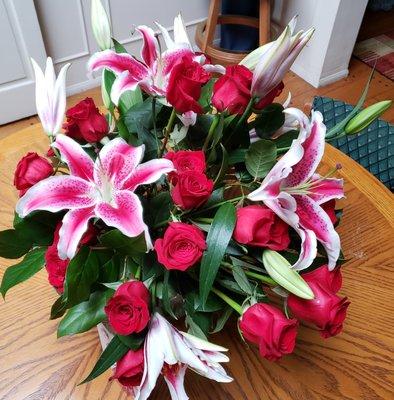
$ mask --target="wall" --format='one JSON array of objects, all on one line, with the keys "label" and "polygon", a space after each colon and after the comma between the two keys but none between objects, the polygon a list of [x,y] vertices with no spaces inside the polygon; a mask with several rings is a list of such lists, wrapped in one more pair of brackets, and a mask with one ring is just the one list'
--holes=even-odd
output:
[{"label": "wall", "polygon": [[[90,0],[34,0],[47,52],[54,60],[57,69],[59,70],[64,63],[69,62],[73,63],[68,73],[67,83],[69,95],[99,85],[99,79],[88,75],[86,71],[86,63],[90,56],[98,49],[91,31],[90,12]],[[206,17],[209,4],[209,0],[172,0],[168,1],[162,0],[102,0],[110,17],[113,30],[113,36],[124,45],[131,53],[139,55],[141,45],[141,38],[138,32],[132,35],[133,26],[144,24],[153,27],[155,19],[165,27],[172,28],[174,16],[181,10],[191,39],[194,39],[194,31],[196,24]]]},{"label": "wall", "polygon": [[297,28],[306,29],[312,26],[316,28],[314,35],[293,65],[292,70],[298,75],[316,87],[320,87],[342,78],[348,75],[348,65],[368,0],[275,0],[275,5],[271,19],[283,28],[293,15],[299,15],[299,20]]}]

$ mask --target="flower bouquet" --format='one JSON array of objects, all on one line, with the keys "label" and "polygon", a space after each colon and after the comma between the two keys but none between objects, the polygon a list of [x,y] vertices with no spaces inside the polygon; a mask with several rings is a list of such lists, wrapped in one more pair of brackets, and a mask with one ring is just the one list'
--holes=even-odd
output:
[{"label": "flower bouquet", "polygon": [[238,65],[222,66],[213,64],[204,55],[193,51],[180,15],[174,19],[174,38],[158,23],[158,35],[146,25],[136,28],[144,39],[140,57],[131,56],[110,34],[110,27],[100,1],[92,1],[92,18],[94,33],[101,50],[92,56],[88,65],[90,71],[102,71],[103,114],[89,97],[66,111],[65,84],[68,65],[63,66],[57,78],[50,57],[44,73],[33,60],[36,79],[36,100],[38,115],[51,144],[46,158],[30,152],[18,162],[14,183],[20,193],[13,228],[0,233],[0,256],[13,259],[25,257],[5,272],[1,286],[3,298],[10,288],[34,275],[45,265],[49,282],[60,295],[51,308],[51,319],[62,318],[58,326],[58,337],[81,333],[97,326],[105,349],[84,383],[113,367],[112,379],[118,380],[135,399],[148,399],[160,375],[164,377],[173,399],[187,399],[183,384],[186,368],[218,382],[231,382],[221,363],[229,361],[223,348],[207,341],[207,336],[221,331],[232,316],[238,317],[240,339],[258,345],[262,357],[274,362],[294,350],[299,320],[314,325],[324,338],[339,334],[350,302],[337,294],[342,285],[340,239],[335,229],[341,213],[335,209],[335,199],[343,197],[343,181],[332,176],[335,170],[322,177],[316,171],[324,153],[325,141],[357,130],[378,115],[376,108],[360,121],[358,113],[363,100],[343,123],[327,132],[320,113],[312,111],[310,118],[297,109],[273,102],[283,89],[282,79],[314,31],[296,32],[294,18],[277,39],[252,52]]}]

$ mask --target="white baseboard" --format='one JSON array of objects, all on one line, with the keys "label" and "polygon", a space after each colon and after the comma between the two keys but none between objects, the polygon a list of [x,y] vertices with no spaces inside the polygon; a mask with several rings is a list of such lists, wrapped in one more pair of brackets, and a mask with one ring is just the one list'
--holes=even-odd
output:
[{"label": "white baseboard", "polygon": [[98,87],[101,85],[101,78],[100,76],[98,77],[74,84],[67,87],[67,96],[69,96],[83,92],[83,91]]},{"label": "white baseboard", "polygon": [[337,81],[344,78],[348,76],[349,72],[350,71],[346,68],[319,79],[318,87],[326,86],[327,85]]}]

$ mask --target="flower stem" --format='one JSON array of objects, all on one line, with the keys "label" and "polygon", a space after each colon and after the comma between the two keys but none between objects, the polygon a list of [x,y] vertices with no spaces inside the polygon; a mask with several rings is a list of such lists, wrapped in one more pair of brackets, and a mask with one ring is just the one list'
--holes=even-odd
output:
[{"label": "flower stem", "polygon": [[[199,214],[199,213],[203,212],[219,207],[224,204],[230,202],[238,202],[238,201],[243,199],[244,197],[245,196],[240,196],[231,199],[227,199],[221,202],[216,203],[209,207],[208,207],[195,211],[195,213]],[[188,212],[183,213],[186,214],[190,212]]]},{"label": "flower stem", "polygon": [[237,312],[241,315],[243,314],[243,311],[241,305],[236,302],[228,296],[219,290],[213,287],[212,287],[211,291],[214,293],[225,302],[230,306]]},{"label": "flower stem", "polygon": [[217,113],[217,115],[215,115],[213,121],[211,125],[208,133],[205,139],[202,149],[202,151],[206,152],[206,151],[214,133],[219,122],[220,117]]},{"label": "flower stem", "polygon": [[156,119],[156,97],[153,97],[152,100],[152,108],[153,124],[153,128],[156,141],[157,151],[158,156],[160,156],[160,144],[159,139],[157,134]]},{"label": "flower stem", "polygon": [[175,108],[173,108],[169,119],[167,125],[164,129],[164,138],[162,146],[158,155],[160,159],[160,156],[161,158],[163,154],[169,139],[170,133],[172,132],[174,124],[176,117],[176,113]]},{"label": "flower stem", "polygon": [[[261,281],[269,285],[276,286],[278,285],[277,282],[268,276],[263,275],[253,272],[244,269],[244,271],[245,275],[250,277]],[[221,264],[224,267],[228,269],[232,269],[233,267],[234,266],[230,263],[222,261]]]},{"label": "flower stem", "polygon": [[234,129],[230,132],[225,141],[225,144],[229,144],[228,143],[234,134],[236,134],[242,125],[244,121],[248,119],[252,113],[252,108],[254,104],[256,99],[252,97],[249,102],[244,112],[241,117],[238,121]]}]

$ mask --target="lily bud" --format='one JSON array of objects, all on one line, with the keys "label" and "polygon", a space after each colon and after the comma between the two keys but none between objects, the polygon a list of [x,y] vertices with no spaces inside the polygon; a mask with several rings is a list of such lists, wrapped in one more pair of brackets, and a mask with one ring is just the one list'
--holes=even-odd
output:
[{"label": "lily bud", "polygon": [[262,260],[265,268],[268,274],[281,286],[298,297],[305,299],[313,299],[314,296],[313,292],[305,281],[296,270],[292,269],[290,263],[281,255],[277,251],[267,250],[263,252]]},{"label": "lily bud", "polygon": [[386,111],[391,106],[392,102],[391,100],[386,100],[374,104],[366,108],[359,113],[353,118],[349,121],[345,127],[346,134],[350,135],[355,134],[361,131],[372,123],[376,119]]},{"label": "lily bud", "polygon": [[111,29],[108,17],[106,12],[100,0],[91,0],[91,21],[93,33],[96,40],[101,50],[110,49],[112,45],[111,34]]}]

